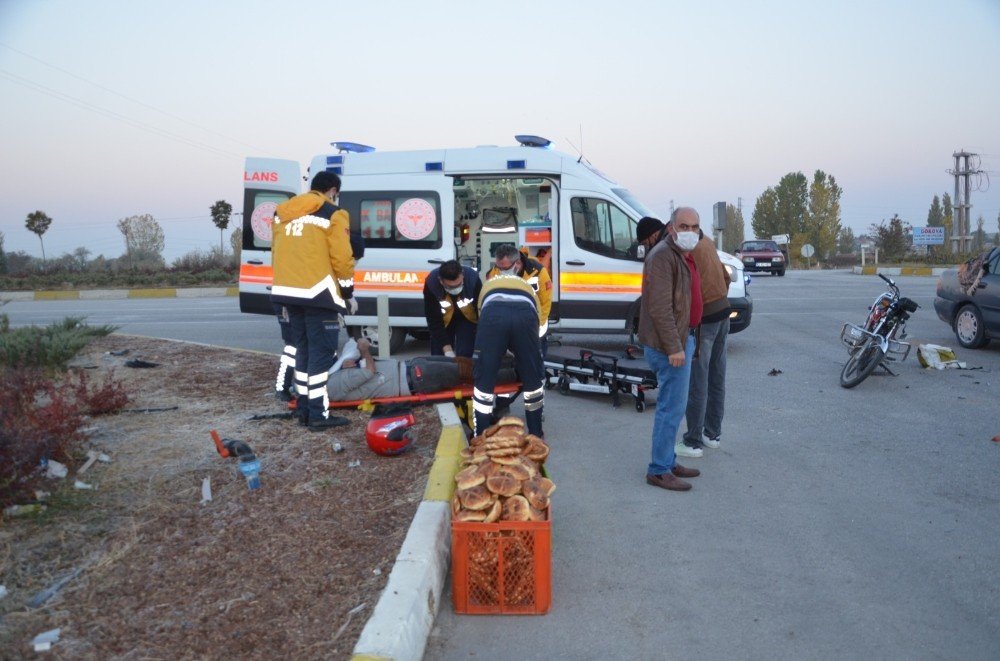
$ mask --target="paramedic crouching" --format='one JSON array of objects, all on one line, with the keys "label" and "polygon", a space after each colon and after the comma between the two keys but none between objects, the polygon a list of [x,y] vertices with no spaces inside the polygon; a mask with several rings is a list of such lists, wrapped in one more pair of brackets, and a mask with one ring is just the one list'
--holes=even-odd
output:
[{"label": "paramedic crouching", "polygon": [[516,275],[499,275],[488,280],[483,286],[480,296],[479,321],[475,344],[473,406],[475,414],[474,434],[480,434],[490,425],[496,398],[494,391],[502,360],[509,349],[514,355],[516,370],[521,379],[528,432],[542,437],[543,387],[544,369],[539,345],[540,307],[537,295],[529,283]]},{"label": "paramedic crouching", "polygon": [[459,356],[472,358],[478,319],[477,306],[482,285],[479,275],[474,269],[461,266],[457,260],[450,260],[428,273],[423,290],[424,307],[431,343],[431,355],[452,357]]}]

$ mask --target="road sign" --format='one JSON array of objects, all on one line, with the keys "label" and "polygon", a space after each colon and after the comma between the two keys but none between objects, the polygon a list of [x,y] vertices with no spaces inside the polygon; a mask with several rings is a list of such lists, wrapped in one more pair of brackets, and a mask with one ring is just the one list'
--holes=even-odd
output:
[{"label": "road sign", "polygon": [[772,235],[770,239],[779,244],[788,244],[790,241],[790,236],[787,234],[781,234],[777,235]]},{"label": "road sign", "polygon": [[808,258],[812,257],[815,253],[814,247],[810,244],[804,244],[801,249],[802,256]]},{"label": "road sign", "polygon": [[913,227],[913,245],[944,245],[944,227]]}]

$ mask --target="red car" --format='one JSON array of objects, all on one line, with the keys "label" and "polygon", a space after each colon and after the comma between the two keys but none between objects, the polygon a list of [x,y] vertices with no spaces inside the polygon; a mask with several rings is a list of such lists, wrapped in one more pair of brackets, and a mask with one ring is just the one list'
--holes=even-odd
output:
[{"label": "red car", "polygon": [[786,264],[785,257],[774,240],[751,240],[743,242],[740,249],[736,252],[736,256],[742,261],[745,272],[765,271],[780,276],[785,276]]}]

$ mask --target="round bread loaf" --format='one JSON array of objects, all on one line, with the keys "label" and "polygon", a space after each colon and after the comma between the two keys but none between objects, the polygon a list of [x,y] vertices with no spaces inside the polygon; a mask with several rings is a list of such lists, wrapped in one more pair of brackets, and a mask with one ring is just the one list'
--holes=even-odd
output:
[{"label": "round bread loaf", "polygon": [[473,452],[470,447],[465,447],[460,450],[459,455],[462,459],[468,459],[472,457]]},{"label": "round bread loaf", "polygon": [[518,464],[521,457],[518,455],[510,455],[508,456],[494,456],[490,457],[491,462],[504,466],[504,467]]},{"label": "round bread loaf", "polygon": [[525,428],[525,423],[519,418],[515,416],[508,416],[510,415],[502,417],[497,423],[497,426],[503,427],[510,426],[514,426],[518,427],[522,429]]},{"label": "round bread loaf", "polygon": [[478,511],[463,509],[455,516],[455,521],[470,522],[481,522],[485,520],[487,512],[483,511]]},{"label": "round bread loaf", "polygon": [[486,485],[488,490],[497,495],[507,497],[512,496],[520,492],[520,482],[510,475],[503,473],[496,473],[486,480]]},{"label": "round bread loaf", "polygon": [[[524,481],[529,479],[533,476],[530,471],[524,465],[521,461],[516,461],[518,462],[507,465],[502,465],[502,471],[509,474],[516,479],[520,481]],[[515,458],[520,460],[520,456]]]},{"label": "round bread loaf", "polygon": [[540,510],[546,509],[549,504],[549,498],[538,478],[535,478],[522,483],[522,491],[525,497],[531,506]]},{"label": "round bread loaf", "polygon": [[468,489],[486,482],[486,476],[481,473],[479,465],[473,464],[461,470],[455,475],[455,479],[458,489]]},{"label": "round bread loaf", "polygon": [[502,510],[502,506],[500,501],[496,500],[488,511],[486,516],[484,522],[488,523],[492,523],[498,521],[500,517]]},{"label": "round bread loaf", "polygon": [[550,479],[540,476],[538,479],[540,484],[545,491],[546,495],[550,496],[556,490],[556,486]]},{"label": "round bread loaf", "polygon": [[502,520],[509,521],[527,521],[529,517],[529,502],[522,496],[516,495],[506,499],[503,503],[501,516]]},{"label": "round bread loaf", "polygon": [[529,474],[529,478],[538,475],[538,464],[525,456],[522,455],[516,458],[518,460],[518,464],[524,468]]},{"label": "round bread loaf", "polygon": [[486,450],[486,455],[492,458],[497,457],[511,457],[521,455],[521,449],[518,447],[512,447],[508,448],[502,448]]},{"label": "round bread loaf", "polygon": [[483,485],[479,485],[470,488],[456,491],[456,493],[460,499],[463,507],[470,510],[483,510],[489,507],[492,503],[492,498],[490,492]]},{"label": "round bread loaf", "polygon": [[489,438],[500,430],[500,425],[494,424],[483,431],[482,437]]},{"label": "round bread loaf", "polygon": [[544,462],[549,454],[549,450],[548,446],[541,442],[537,442],[531,441],[524,450],[524,455],[530,459],[540,463]]},{"label": "round bread loaf", "polygon": [[543,510],[536,509],[535,507],[530,506],[529,502],[529,521],[543,521],[547,520],[547,512]]},{"label": "round bread loaf", "polygon": [[526,445],[521,436],[516,437],[502,436],[498,434],[492,437],[486,442],[485,446],[487,450],[506,448],[521,448]]}]

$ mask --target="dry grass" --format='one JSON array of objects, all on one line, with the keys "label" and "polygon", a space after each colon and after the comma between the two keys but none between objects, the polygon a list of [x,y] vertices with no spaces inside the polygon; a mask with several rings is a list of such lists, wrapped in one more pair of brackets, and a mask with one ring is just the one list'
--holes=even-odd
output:
[{"label": "dry grass", "polygon": [[[54,658],[178,659],[191,658],[347,657],[380,594],[422,493],[440,426],[432,408],[418,409],[416,450],[390,459],[372,454],[364,444],[365,413],[348,412],[352,425],[323,433],[310,433],[288,420],[248,421],[250,415],[284,410],[270,395],[275,357],[125,336],[111,336],[95,342],[76,363],[113,371],[128,384],[133,408],[178,406],[174,411],[120,415],[93,420],[91,445],[113,457],[112,464],[97,464],[81,478],[98,486],[97,491],[75,491],[65,485],[53,494],[54,505],[40,517],[4,521],[0,534],[0,582],[11,592],[0,604],[0,654],[6,658],[30,656],[29,640],[46,629],[62,627],[62,639],[49,654]],[[247,441],[262,460],[261,490],[249,492],[232,459],[219,458],[208,434],[214,427],[222,436]],[[85,570],[39,609],[26,609],[30,597],[81,565]],[[133,356],[162,364],[156,369],[127,369],[120,365]],[[214,499],[201,506],[201,483],[209,477]],[[105,352],[130,349],[128,357],[113,357]],[[346,448],[341,454],[332,451],[335,440]]]}]

